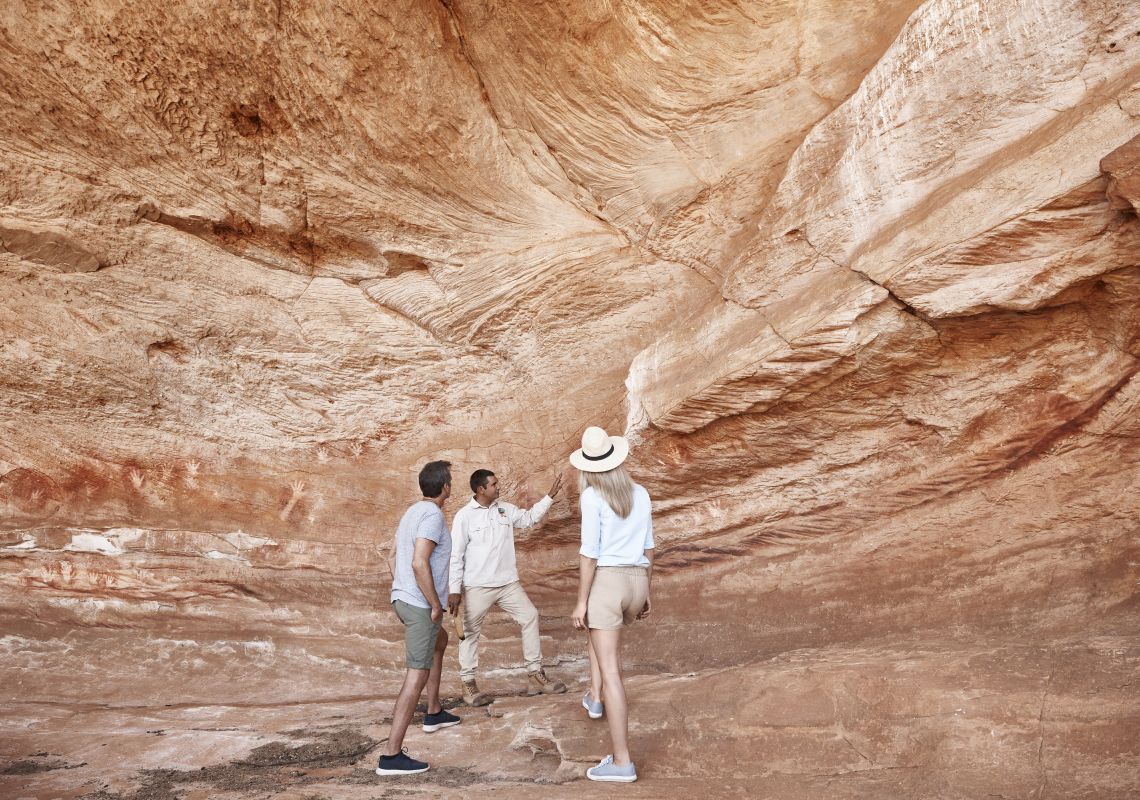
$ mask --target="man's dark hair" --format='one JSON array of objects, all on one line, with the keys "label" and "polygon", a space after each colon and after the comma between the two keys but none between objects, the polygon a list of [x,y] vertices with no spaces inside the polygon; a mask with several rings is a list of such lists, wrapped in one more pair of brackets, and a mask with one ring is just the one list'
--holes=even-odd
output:
[{"label": "man's dark hair", "polygon": [[419,486],[424,497],[429,498],[435,498],[441,495],[445,486],[451,483],[450,462],[444,461],[434,461],[426,464],[421,470],[418,477]]},{"label": "man's dark hair", "polygon": [[470,480],[470,486],[473,493],[486,485],[489,478],[495,476],[492,471],[485,469],[478,469],[472,473]]}]

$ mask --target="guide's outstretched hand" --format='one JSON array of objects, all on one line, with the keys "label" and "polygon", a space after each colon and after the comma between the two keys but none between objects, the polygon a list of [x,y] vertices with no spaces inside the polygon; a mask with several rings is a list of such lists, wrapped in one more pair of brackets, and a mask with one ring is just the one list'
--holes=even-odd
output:
[{"label": "guide's outstretched hand", "polygon": [[547,495],[553,499],[561,489],[562,485],[562,475],[560,471],[556,476]]}]

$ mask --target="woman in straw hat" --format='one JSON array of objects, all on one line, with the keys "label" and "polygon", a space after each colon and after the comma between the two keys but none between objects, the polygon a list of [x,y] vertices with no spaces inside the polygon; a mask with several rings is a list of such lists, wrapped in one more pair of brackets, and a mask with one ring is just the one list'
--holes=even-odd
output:
[{"label": "woman in straw hat", "polygon": [[581,525],[580,574],[578,600],[571,620],[577,629],[587,629],[592,686],[581,702],[592,720],[607,716],[614,752],[586,773],[594,781],[633,782],[638,778],[628,748],[628,708],[623,684],[620,652],[622,627],[650,615],[650,583],[654,550],[650,497],[643,487],[634,483],[622,465],[630,449],[625,438],[607,435],[603,428],[589,427],[582,436],[582,447],[570,456],[570,463],[579,470]]}]

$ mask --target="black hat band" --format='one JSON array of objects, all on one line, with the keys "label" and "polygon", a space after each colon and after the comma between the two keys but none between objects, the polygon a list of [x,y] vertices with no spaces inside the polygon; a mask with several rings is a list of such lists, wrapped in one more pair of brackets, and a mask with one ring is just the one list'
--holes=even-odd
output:
[{"label": "black hat band", "polygon": [[614,447],[612,443],[609,449],[605,454],[597,456],[591,456],[582,451],[583,458],[590,461],[600,461],[605,459],[614,453]]}]

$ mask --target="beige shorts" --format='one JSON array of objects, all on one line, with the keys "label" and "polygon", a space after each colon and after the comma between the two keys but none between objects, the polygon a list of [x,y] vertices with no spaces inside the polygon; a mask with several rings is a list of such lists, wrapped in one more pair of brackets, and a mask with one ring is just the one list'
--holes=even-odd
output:
[{"label": "beige shorts", "polygon": [[588,600],[587,625],[590,629],[613,630],[632,623],[644,608],[649,593],[648,570],[643,567],[597,567]]}]

